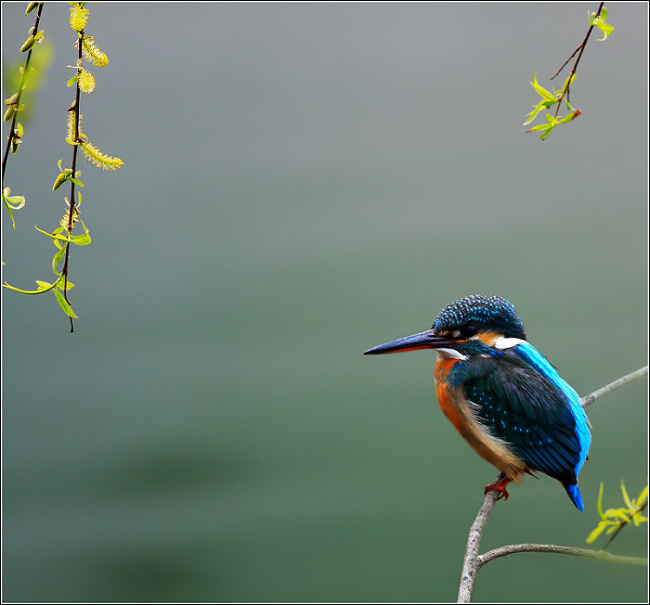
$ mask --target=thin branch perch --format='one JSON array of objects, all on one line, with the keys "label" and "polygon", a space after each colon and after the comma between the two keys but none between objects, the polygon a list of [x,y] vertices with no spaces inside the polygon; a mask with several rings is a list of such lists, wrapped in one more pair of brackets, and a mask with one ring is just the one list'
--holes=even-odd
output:
[{"label": "thin branch perch", "polygon": [[588,406],[597,399],[630,382],[648,375],[648,366],[645,366],[618,379],[580,399],[580,404],[584,407]]},{"label": "thin branch perch", "polygon": [[609,562],[638,565],[647,565],[648,562],[646,558],[617,555],[612,554],[604,550],[597,550],[563,546],[548,544],[536,544],[530,543],[504,546],[494,549],[478,557],[478,561],[479,567],[497,558],[517,553],[529,552],[562,554],[572,556],[585,557]]}]

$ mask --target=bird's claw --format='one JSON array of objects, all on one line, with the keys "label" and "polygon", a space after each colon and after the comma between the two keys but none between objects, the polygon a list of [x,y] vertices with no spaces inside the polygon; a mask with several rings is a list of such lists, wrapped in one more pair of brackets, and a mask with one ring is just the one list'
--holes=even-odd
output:
[{"label": "bird's claw", "polygon": [[509,496],[506,486],[513,480],[502,474],[495,482],[485,486],[484,493],[486,496],[489,491],[495,491],[499,492],[498,499],[502,499],[507,500]]}]

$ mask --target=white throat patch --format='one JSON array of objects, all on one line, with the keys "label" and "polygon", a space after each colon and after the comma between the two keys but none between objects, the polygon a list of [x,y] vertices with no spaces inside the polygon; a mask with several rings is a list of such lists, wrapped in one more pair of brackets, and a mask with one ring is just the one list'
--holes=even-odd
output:
[{"label": "white throat patch", "polygon": [[467,360],[468,357],[453,349],[443,348],[437,348],[436,351],[441,359],[444,358],[451,358],[461,360]]}]

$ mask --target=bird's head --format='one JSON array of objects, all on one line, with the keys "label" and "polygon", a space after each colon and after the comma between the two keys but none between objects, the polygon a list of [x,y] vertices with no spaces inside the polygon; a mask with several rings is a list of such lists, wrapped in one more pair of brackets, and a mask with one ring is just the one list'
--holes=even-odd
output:
[{"label": "bird's head", "polygon": [[507,348],[526,339],[523,325],[511,303],[497,296],[479,294],[463,298],[452,303],[443,309],[436,318],[430,330],[383,344],[368,350],[364,354],[372,355],[430,348],[437,350],[440,356],[466,360],[470,356]]}]

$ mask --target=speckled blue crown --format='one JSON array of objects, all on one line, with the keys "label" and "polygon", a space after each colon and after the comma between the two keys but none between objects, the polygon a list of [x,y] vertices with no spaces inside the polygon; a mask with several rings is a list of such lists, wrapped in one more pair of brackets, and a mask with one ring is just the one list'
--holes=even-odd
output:
[{"label": "speckled blue crown", "polygon": [[473,322],[481,329],[492,329],[506,337],[526,339],[523,324],[516,313],[513,305],[508,301],[498,296],[479,294],[466,297],[458,300],[445,307],[435,319],[432,328],[436,332],[442,332],[456,329]]}]

